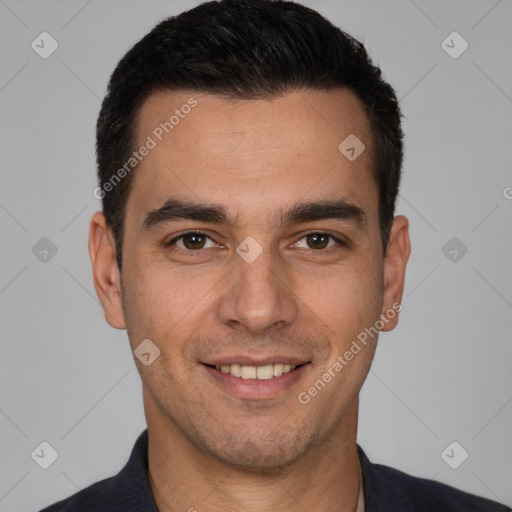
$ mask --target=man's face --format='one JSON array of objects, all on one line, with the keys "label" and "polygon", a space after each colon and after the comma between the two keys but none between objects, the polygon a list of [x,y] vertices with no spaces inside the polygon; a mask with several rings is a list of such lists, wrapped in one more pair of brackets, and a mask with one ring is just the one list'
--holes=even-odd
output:
[{"label": "man's face", "polygon": [[[375,349],[374,337],[339,371],[333,370],[359,334],[378,320],[402,296],[403,268],[387,273],[379,228],[377,188],[370,171],[372,145],[367,118],[355,95],[348,90],[295,92],[273,100],[229,101],[210,95],[181,92],[163,92],[150,96],[142,105],[137,126],[138,148],[151,137],[157,144],[138,165],[127,204],[123,247],[122,308],[113,300],[104,307],[112,325],[127,328],[132,349],[148,338],[161,353],[148,367],[136,360],[142,379],[148,425],[153,421],[179,432],[195,447],[223,461],[255,468],[268,468],[289,465],[354,419],[358,393],[368,372]],[[367,147],[355,161],[347,158],[337,146],[352,133]],[[306,404],[299,400],[328,370],[333,376]],[[168,133],[156,129],[178,109],[181,118]],[[200,215],[195,206],[222,209],[228,223],[219,215]],[[198,103],[193,108],[180,110],[193,97]],[[281,376],[267,377],[287,370],[286,363],[297,367]],[[267,368],[254,370],[231,365]],[[384,330],[392,328],[396,321],[390,321]]]}]

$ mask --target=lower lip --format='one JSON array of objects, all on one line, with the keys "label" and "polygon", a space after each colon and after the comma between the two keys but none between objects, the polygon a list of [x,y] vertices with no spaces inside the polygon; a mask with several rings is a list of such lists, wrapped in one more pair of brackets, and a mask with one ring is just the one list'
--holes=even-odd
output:
[{"label": "lower lip", "polygon": [[240,398],[251,399],[266,399],[273,398],[290,388],[302,378],[309,369],[311,363],[306,363],[289,372],[273,378],[264,380],[254,379],[244,379],[227,374],[208,366],[204,365],[203,366],[211,377],[227,392]]}]

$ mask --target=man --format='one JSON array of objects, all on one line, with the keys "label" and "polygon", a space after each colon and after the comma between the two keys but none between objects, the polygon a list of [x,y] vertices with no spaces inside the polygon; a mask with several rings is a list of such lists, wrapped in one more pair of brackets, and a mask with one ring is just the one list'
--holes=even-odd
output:
[{"label": "man", "polygon": [[374,356],[379,331],[390,331],[397,325],[410,247],[407,218],[393,215],[403,161],[399,107],[393,90],[370,61],[362,45],[311,10],[292,2],[255,0],[209,2],[159,24],[129,51],[114,70],[97,124],[98,190],[104,208],[91,219],[89,245],[95,287],[109,325],[127,331],[142,381],[147,430],[140,435],[127,465],[118,475],[98,483],[44,510],[49,511],[328,511],[505,511],[511,508],[384,466],[372,464],[357,443],[358,395]]}]

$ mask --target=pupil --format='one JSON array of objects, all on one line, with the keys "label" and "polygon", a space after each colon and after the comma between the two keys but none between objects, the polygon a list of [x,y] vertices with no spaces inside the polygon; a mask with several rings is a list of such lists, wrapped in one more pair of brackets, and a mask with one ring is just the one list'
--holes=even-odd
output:
[{"label": "pupil", "polygon": [[196,234],[197,235],[188,235],[185,239],[185,245],[189,248],[196,248],[202,245],[203,240],[204,242],[204,237]]},{"label": "pupil", "polygon": [[[313,242],[313,245],[315,245],[315,248],[323,248],[327,245],[325,243],[328,238],[328,237],[324,235],[314,234],[313,235],[309,235]],[[320,238],[322,243],[318,244],[317,242],[320,241]]]}]

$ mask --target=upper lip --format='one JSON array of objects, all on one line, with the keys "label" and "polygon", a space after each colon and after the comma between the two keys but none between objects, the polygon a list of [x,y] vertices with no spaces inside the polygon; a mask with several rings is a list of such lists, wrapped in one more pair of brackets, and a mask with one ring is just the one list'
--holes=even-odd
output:
[{"label": "upper lip", "polygon": [[232,355],[228,356],[217,357],[203,362],[203,364],[214,366],[225,366],[233,364],[239,364],[243,366],[264,366],[274,364],[289,364],[297,366],[309,362],[309,360],[292,356],[277,355],[264,357],[257,357],[245,355]]}]

